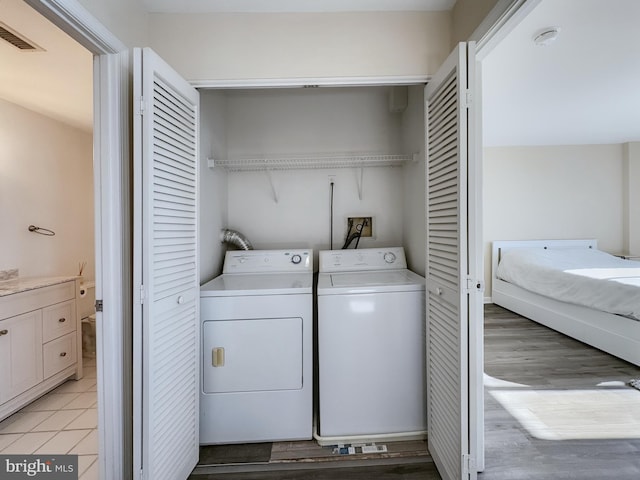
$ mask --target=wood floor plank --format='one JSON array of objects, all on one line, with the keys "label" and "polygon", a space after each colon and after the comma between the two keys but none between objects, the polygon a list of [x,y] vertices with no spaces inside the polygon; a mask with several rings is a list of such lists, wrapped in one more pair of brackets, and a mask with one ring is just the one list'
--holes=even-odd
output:
[{"label": "wood floor plank", "polygon": [[246,463],[266,463],[270,461],[272,447],[272,443],[256,443],[252,444],[235,444],[223,445],[201,446],[199,453],[199,465],[235,464]]},{"label": "wood floor plank", "polygon": [[[495,391],[541,391],[564,391],[616,391],[629,389],[625,384],[629,379],[640,377],[640,368],[561,334],[495,305],[485,305],[485,426],[486,470],[478,476],[482,480],[531,480],[535,479],[570,480],[636,480],[640,479],[640,430],[634,439],[598,439],[550,440],[534,437],[491,393]],[[562,421],[562,409],[566,406],[558,405],[558,420]],[[607,406],[603,404],[592,415],[597,416]]]},{"label": "wood floor plank", "polygon": [[367,454],[357,453],[353,455],[344,455],[333,452],[334,448],[330,446],[323,447],[319,445],[314,441],[309,441],[305,442],[277,442],[273,444],[271,456],[271,463],[312,462],[325,462],[346,461],[375,459],[408,458],[415,458],[419,457],[430,458],[427,447],[426,441],[379,442],[376,445],[384,445],[388,451],[381,453]]}]

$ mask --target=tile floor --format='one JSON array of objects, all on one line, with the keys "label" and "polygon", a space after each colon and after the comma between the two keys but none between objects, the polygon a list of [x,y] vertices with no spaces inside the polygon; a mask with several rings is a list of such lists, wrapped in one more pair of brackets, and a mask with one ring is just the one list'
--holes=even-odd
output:
[{"label": "tile floor", "polygon": [[37,400],[0,422],[0,454],[78,454],[79,480],[98,480],[98,447],[97,424],[96,369],[95,359],[83,358],[84,376],[80,381],[69,380]]}]

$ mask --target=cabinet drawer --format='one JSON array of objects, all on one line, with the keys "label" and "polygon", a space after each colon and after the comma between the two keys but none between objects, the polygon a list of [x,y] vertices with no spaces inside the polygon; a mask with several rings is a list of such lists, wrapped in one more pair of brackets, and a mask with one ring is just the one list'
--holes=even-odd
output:
[{"label": "cabinet drawer", "polygon": [[47,378],[76,363],[76,337],[75,333],[71,333],[47,343],[43,346],[44,378]]},{"label": "cabinet drawer", "polygon": [[75,299],[69,301],[53,305],[43,309],[43,343],[44,343],[76,330],[75,311]]},{"label": "cabinet drawer", "polygon": [[20,314],[42,308],[68,300],[75,299],[75,281],[68,281],[63,283],[40,288],[38,288],[0,297],[0,319],[11,317]]}]

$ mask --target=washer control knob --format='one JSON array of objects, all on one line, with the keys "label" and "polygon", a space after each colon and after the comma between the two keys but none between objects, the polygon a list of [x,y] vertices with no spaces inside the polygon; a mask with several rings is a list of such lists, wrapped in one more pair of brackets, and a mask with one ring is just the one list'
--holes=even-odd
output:
[{"label": "washer control knob", "polygon": [[384,255],[384,259],[386,263],[394,263],[396,259],[396,255],[392,252],[386,252]]},{"label": "washer control knob", "polygon": [[301,263],[302,259],[301,255],[297,254],[294,254],[291,258],[291,262],[296,265]]}]

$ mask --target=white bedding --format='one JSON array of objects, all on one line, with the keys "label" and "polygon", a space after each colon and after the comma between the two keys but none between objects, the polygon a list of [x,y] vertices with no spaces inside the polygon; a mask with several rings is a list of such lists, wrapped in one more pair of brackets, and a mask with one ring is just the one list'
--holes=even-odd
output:
[{"label": "white bedding", "polygon": [[497,271],[497,277],[505,281],[542,295],[566,302],[586,306],[591,308],[640,320],[640,262],[625,260],[595,249],[579,248],[515,248],[501,252],[500,260]]}]

